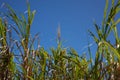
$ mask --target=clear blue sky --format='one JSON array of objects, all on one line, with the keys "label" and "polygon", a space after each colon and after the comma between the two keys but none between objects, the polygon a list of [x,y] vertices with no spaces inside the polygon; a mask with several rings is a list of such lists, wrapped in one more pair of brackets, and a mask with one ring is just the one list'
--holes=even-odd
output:
[{"label": "clear blue sky", "polygon": [[[103,18],[103,13],[105,5],[105,0],[29,0],[31,5],[32,10],[37,10],[34,21],[32,26],[31,33],[33,35],[38,32],[40,32],[40,42],[41,46],[45,47],[47,51],[51,47],[56,46],[57,42],[56,44],[57,30],[57,29],[59,23],[61,27],[61,37],[63,41],[63,46],[66,47],[72,47],[76,49],[79,53],[80,55],[83,51],[84,52],[88,49],[84,47],[86,47],[88,42],[87,42],[89,39],[90,43],[93,43],[93,39],[88,35],[88,29],[95,32],[93,22],[96,21],[96,23],[101,24],[101,22]],[[25,12],[27,8],[26,4],[26,0],[0,0],[0,6],[4,2],[8,3],[18,14],[23,13]],[[93,44],[92,48],[94,49],[94,45],[96,44]]]}]

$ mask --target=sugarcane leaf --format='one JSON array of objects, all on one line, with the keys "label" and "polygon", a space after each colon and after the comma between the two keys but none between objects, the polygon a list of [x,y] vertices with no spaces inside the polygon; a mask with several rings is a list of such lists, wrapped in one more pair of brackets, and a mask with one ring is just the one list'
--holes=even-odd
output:
[{"label": "sugarcane leaf", "polygon": [[111,46],[108,42],[104,41],[101,43],[107,45],[116,56],[120,62],[120,55],[118,51],[117,52],[117,48],[116,50],[112,45]]},{"label": "sugarcane leaf", "polygon": [[102,30],[104,33],[104,26],[106,22],[107,13],[108,9],[108,0],[106,0],[106,4],[104,10],[104,15],[102,25]]},{"label": "sugarcane leaf", "polygon": [[88,30],[90,34],[93,38],[98,45],[99,40],[92,32]]},{"label": "sugarcane leaf", "polygon": [[29,80],[34,80],[32,77],[27,75],[27,78],[31,79]]}]

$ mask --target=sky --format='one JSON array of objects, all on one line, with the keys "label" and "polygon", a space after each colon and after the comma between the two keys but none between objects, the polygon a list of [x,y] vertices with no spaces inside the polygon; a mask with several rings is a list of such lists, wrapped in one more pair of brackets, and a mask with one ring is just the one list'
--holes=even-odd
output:
[{"label": "sky", "polygon": [[[90,42],[92,50],[94,51],[95,45],[91,36],[89,35],[88,30],[88,29],[94,32],[95,32],[95,29],[93,23],[95,22],[99,25],[101,25],[103,18],[103,13],[105,5],[105,0],[28,0],[30,1],[31,9],[36,11],[35,17],[31,28],[31,34],[34,36],[38,31],[40,34],[40,45],[44,47],[47,51],[51,47],[56,47],[57,43],[56,41],[57,35],[57,31],[58,25],[60,25],[61,33],[61,37],[63,45],[65,48],[70,47],[74,48],[79,54],[81,54],[87,51],[88,40]],[[2,11],[2,5],[4,2],[8,4],[19,14],[25,14],[25,12],[27,9],[26,0],[0,0],[1,9],[0,11]]]}]

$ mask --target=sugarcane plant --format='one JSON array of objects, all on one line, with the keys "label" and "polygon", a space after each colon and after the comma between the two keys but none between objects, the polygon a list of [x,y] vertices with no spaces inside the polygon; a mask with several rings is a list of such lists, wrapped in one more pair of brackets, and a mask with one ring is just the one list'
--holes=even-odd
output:
[{"label": "sugarcane plant", "polygon": [[29,3],[27,3],[28,8],[27,13],[27,20],[24,15],[18,16],[17,15],[13,9],[8,5],[5,6],[7,7],[9,11],[8,12],[8,18],[12,20],[15,25],[10,24],[10,27],[14,30],[18,37],[19,38],[15,40],[17,40],[15,43],[18,51],[13,55],[17,55],[15,60],[16,61],[20,64],[17,65],[18,68],[19,66],[18,70],[18,74],[17,76],[21,78],[19,79],[27,80],[25,79],[30,79],[30,77],[33,77],[33,73],[32,71],[33,65],[30,63],[34,63],[33,62],[34,49],[33,46],[34,40],[35,38],[32,39],[30,36],[30,33],[31,25],[33,21],[35,13],[35,11],[33,11],[31,12]]},{"label": "sugarcane plant", "polygon": [[[111,0],[112,4],[110,8],[108,7],[109,3],[109,0],[106,0],[106,5],[104,11],[104,15],[103,20],[101,25],[97,25],[94,21],[94,27],[95,25],[96,32],[94,33],[89,30],[90,35],[92,36],[97,46],[96,49],[96,53],[91,52],[91,47],[88,46],[88,53],[90,55],[90,59],[86,54],[88,54],[86,53],[80,56],[78,52],[73,48],[67,48],[63,46],[60,31],[60,24],[58,28],[57,39],[57,47],[53,48],[55,47],[50,48],[50,51],[46,51],[44,48],[40,46],[39,34],[38,33],[34,36],[32,37],[30,32],[32,23],[35,15],[36,11],[31,11],[30,6],[30,5],[27,1],[27,12],[26,14],[18,15],[10,6],[6,4],[5,6],[8,10],[7,14],[5,15],[6,19],[1,17],[0,20],[0,80],[118,80],[120,79],[119,74],[120,76],[120,40],[118,32],[118,28],[120,21],[120,19],[118,15],[120,11],[120,0],[114,1],[116,0]],[[113,39],[115,40],[110,40],[109,38],[113,33]],[[17,33],[13,36],[18,36],[14,38],[12,37],[13,33]],[[91,55],[95,54],[95,58]],[[37,42],[37,47],[36,45]]]},{"label": "sugarcane plant", "polygon": [[[115,79],[115,80],[119,77],[117,75],[116,77],[116,72],[119,67],[120,59],[120,47],[118,47],[120,44],[120,39],[118,33],[118,23],[120,23],[120,19],[116,16],[119,14],[120,10],[120,1],[118,0],[115,4],[115,2],[116,1],[112,0],[112,5],[109,12],[108,9],[109,11],[108,4],[108,0],[106,0],[106,4],[104,12],[104,16],[103,21],[101,27],[95,23],[94,23],[97,35],[97,36],[93,33],[90,31],[89,31],[91,35],[94,39],[95,43],[96,41],[97,47],[96,56],[94,65],[92,67],[90,72],[91,76],[91,78],[101,80],[106,79],[106,80],[110,79],[111,80]],[[110,40],[109,38],[110,34],[111,34],[115,35],[113,36],[115,40]],[[111,43],[115,42],[114,43],[114,44]]]},{"label": "sugarcane plant", "polygon": [[15,67],[14,58],[12,50],[11,41],[12,43],[11,38],[11,29],[8,28],[8,25],[6,20],[3,21],[1,17],[0,19],[0,80],[5,80],[9,79],[10,80],[14,79],[14,75],[16,70]]}]

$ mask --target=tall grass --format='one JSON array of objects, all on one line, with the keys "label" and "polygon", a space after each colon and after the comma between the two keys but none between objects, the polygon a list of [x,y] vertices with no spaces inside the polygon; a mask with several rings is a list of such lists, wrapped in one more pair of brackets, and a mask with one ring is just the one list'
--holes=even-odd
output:
[{"label": "tall grass", "polygon": [[13,62],[14,58],[13,53],[11,50],[12,50],[10,38],[11,38],[10,34],[11,35],[10,29],[8,27],[7,21],[6,20],[2,21],[1,17],[0,19],[0,78],[1,80],[5,80],[9,79],[10,80],[14,78],[15,70],[15,63]]},{"label": "tall grass", "polygon": [[[120,13],[120,0],[116,1],[112,0],[112,4],[110,10],[108,11],[109,0],[106,0],[106,5],[105,7],[103,20],[101,25],[97,25],[95,22],[94,24],[96,31],[95,33],[89,31],[90,35],[92,36],[94,40],[97,45],[95,58],[94,58],[90,55],[95,54],[91,51],[90,47],[88,47],[88,51],[90,56],[90,59],[85,58],[88,57],[85,55],[81,56],[72,48],[67,49],[62,46],[62,43],[60,35],[60,28],[58,28],[57,47],[55,48],[50,48],[50,53],[43,48],[45,47],[40,47],[39,38],[38,34],[32,37],[30,31],[33,20],[34,19],[35,11],[31,11],[29,2],[28,4],[27,2],[28,11],[27,9],[27,19],[25,15],[20,16],[8,5],[5,6],[9,9],[7,17],[6,20],[2,19],[1,17],[0,21],[0,80],[84,80],[118,80],[120,79],[119,74],[120,76],[120,65],[119,67],[120,61],[120,39],[118,33],[118,25],[120,22],[120,18],[115,16]],[[115,41],[112,45],[113,41],[108,38],[113,33]],[[12,34],[14,33],[10,31],[14,31],[16,34],[17,38],[13,38]],[[37,49],[34,44],[36,40],[37,42]],[[8,22],[12,20],[12,23]],[[14,23],[15,25],[12,24]]]}]

